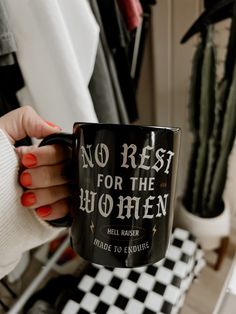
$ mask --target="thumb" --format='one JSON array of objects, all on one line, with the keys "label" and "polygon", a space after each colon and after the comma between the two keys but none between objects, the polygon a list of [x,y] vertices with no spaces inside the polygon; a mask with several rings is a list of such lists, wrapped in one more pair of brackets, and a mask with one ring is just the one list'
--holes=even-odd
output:
[{"label": "thumb", "polygon": [[0,127],[6,134],[12,143],[18,140],[22,139],[27,136],[31,137],[42,138],[53,133],[57,133],[61,130],[60,127],[54,125],[45,121],[29,106],[24,106],[6,114],[0,118]]}]

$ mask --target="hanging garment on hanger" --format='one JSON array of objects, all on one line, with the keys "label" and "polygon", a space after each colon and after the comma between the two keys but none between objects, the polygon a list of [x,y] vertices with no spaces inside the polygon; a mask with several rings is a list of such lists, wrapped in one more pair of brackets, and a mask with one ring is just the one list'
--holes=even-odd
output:
[{"label": "hanging garment on hanger", "polygon": [[139,81],[140,77],[141,69],[143,61],[144,51],[147,37],[150,29],[151,17],[151,11],[150,4],[146,2],[148,2],[149,1],[141,0],[142,8],[143,10],[142,23],[136,31],[134,37],[134,42],[133,49],[131,57],[132,62],[131,73],[131,77],[133,78],[135,87],[138,88]]},{"label": "hanging garment on hanger", "polygon": [[[16,95],[17,91],[21,89],[24,85],[24,81],[16,58],[15,53],[17,49],[15,39],[9,24],[9,20],[7,14],[6,8],[3,0],[0,0],[0,117],[5,114],[14,109],[19,108],[20,104],[18,100]],[[17,142],[15,146],[24,145],[31,145],[31,141],[28,137]]]},{"label": "hanging garment on hanger", "polygon": [[[140,16],[140,22],[137,28],[132,30],[130,33],[131,41],[129,45],[129,58],[131,66],[131,76],[133,80],[135,88],[137,91],[139,81],[142,64],[146,40],[149,31],[151,19],[151,5],[157,4],[155,0],[136,0],[141,7],[142,18]],[[122,0],[116,0],[120,3],[126,4],[126,1]]]},{"label": "hanging garment on hanger", "polygon": [[123,16],[128,30],[131,31],[139,27],[141,23],[141,17],[143,13],[142,7],[140,1],[138,0],[117,0],[118,4]]},{"label": "hanging garment on hanger", "polygon": [[100,29],[100,38],[108,70],[109,71],[110,81],[112,85],[114,97],[115,97],[115,105],[116,105],[119,117],[119,122],[125,124],[130,124],[129,119],[125,105],[118,78],[114,60],[113,56],[109,47],[103,27],[102,21],[99,9],[97,2],[97,0],[90,0],[90,4],[95,17],[99,25]]},{"label": "hanging garment on hanger", "polygon": [[113,57],[108,46],[104,32],[99,10],[96,0],[89,0],[94,15],[99,25],[100,29],[100,41],[93,74],[90,81],[89,86],[90,91],[93,101],[98,118],[100,122],[121,123],[129,123],[127,112],[124,103],[121,93],[116,71]]},{"label": "hanging garment on hanger", "polygon": [[[17,97],[17,93],[24,85],[24,81],[18,64],[14,54],[10,55],[13,59],[13,64],[9,65],[4,64],[4,66],[0,64],[0,117],[9,112],[15,109],[21,107]],[[27,137],[24,139],[16,142],[15,146],[26,145],[31,145],[31,141],[29,137]]]},{"label": "hanging garment on hanger", "polygon": [[18,65],[17,60],[15,60],[13,65],[10,65],[0,66],[0,116],[1,116],[12,110],[13,110],[19,107],[19,103],[16,96],[17,91],[21,89],[24,85],[23,76],[22,78],[21,72]]},{"label": "hanging garment on hanger", "polygon": [[109,47],[113,55],[120,85],[127,112],[130,120],[130,122],[134,122],[138,117],[137,105],[136,101],[134,85],[132,79],[130,75],[130,66],[128,56],[128,39],[129,35],[127,29],[125,32],[125,26],[121,15],[118,7],[115,0],[97,0],[98,5],[100,12],[104,29]]},{"label": "hanging garment on hanger", "polygon": [[14,58],[12,54],[12,53],[16,51],[16,45],[15,40],[10,28],[7,14],[4,2],[3,0],[0,0],[0,66],[9,65],[15,64],[14,63]]},{"label": "hanging garment on hanger", "polygon": [[115,102],[115,99],[110,78],[103,49],[101,42],[99,42],[95,65],[93,73],[89,84],[89,88],[93,102],[94,106],[99,122],[104,123],[119,123],[119,117],[117,109]]},{"label": "hanging garment on hanger", "polygon": [[40,115],[62,127],[66,131],[71,131],[73,122],[78,121],[97,122],[97,118],[88,88],[88,84],[92,75],[96,56],[99,37],[99,28],[93,15],[90,7],[86,0],[82,0],[78,1],[74,0],[69,1],[65,0],[51,1],[45,0],[24,0],[20,1],[16,0],[6,0],[5,3],[17,45],[17,57],[24,77],[25,83],[29,90],[33,100],[33,105]]}]

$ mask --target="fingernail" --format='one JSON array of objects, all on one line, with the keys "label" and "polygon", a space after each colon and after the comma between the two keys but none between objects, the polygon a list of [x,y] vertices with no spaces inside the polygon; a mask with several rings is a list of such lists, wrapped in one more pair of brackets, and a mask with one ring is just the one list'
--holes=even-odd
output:
[{"label": "fingernail", "polygon": [[56,128],[60,130],[62,130],[62,128],[58,126],[51,122],[45,120],[46,123],[51,127]]},{"label": "fingernail", "polygon": [[32,185],[32,179],[31,175],[27,172],[25,172],[21,174],[20,177],[20,182],[23,186],[27,187]]},{"label": "fingernail", "polygon": [[41,217],[42,218],[46,217],[50,215],[52,211],[52,207],[48,205],[44,206],[43,206],[36,209],[36,211],[37,215]]},{"label": "fingernail", "polygon": [[26,153],[28,154],[24,154],[21,159],[21,161],[24,166],[29,168],[37,165],[37,159],[35,155],[31,153]]},{"label": "fingernail", "polygon": [[34,204],[35,202],[36,204],[36,197],[34,193],[32,192],[28,192],[24,193],[21,197],[21,201],[22,205],[28,207],[26,206],[30,206]]}]

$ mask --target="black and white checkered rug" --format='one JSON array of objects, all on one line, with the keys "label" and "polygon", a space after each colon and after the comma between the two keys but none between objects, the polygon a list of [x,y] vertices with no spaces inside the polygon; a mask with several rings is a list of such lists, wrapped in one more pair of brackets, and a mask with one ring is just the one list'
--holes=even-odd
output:
[{"label": "black and white checkered rug", "polygon": [[156,264],[143,267],[129,269],[119,268],[112,269],[94,264],[91,264],[78,282],[78,291],[71,296],[68,296],[62,311],[63,314],[73,314],[77,313],[82,314],[125,314],[154,314],[158,313],[171,314],[178,313],[183,303],[185,295],[193,280],[199,273],[202,268],[205,264],[203,252],[192,235],[188,231],[176,228],[172,235],[170,245],[166,254],[166,258]]}]

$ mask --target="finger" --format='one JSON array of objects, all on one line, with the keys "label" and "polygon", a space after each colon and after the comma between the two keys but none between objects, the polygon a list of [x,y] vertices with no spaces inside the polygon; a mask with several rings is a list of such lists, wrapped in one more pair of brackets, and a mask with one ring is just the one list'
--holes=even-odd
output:
[{"label": "finger", "polygon": [[53,165],[69,159],[71,155],[71,151],[68,147],[64,147],[60,145],[49,145],[40,147],[36,146],[23,146],[19,147],[16,149],[17,151],[22,164],[27,168],[36,167],[44,165]]},{"label": "finger", "polygon": [[67,197],[67,199],[63,199],[56,202],[52,204],[43,206],[36,208],[36,213],[41,219],[50,221],[53,220],[59,219],[65,217],[69,212],[70,205],[70,201]]},{"label": "finger", "polygon": [[26,207],[31,208],[37,208],[43,206],[54,203],[60,200],[71,196],[71,190],[70,190],[68,185],[63,185],[59,186],[54,186],[49,188],[39,189],[27,190],[22,194],[21,199],[21,204]]},{"label": "finger", "polygon": [[42,166],[25,170],[20,174],[20,182],[22,186],[31,189],[47,188],[48,187],[63,185],[69,182],[70,181],[69,176],[69,164],[67,163],[60,163],[60,164],[49,166]]},{"label": "finger", "polygon": [[10,140],[14,144],[18,140],[22,139],[27,136],[39,138],[43,138],[51,134],[56,133],[60,131],[60,127],[52,124],[45,121],[29,106],[23,106],[4,115],[0,120],[0,128],[3,129]]}]

